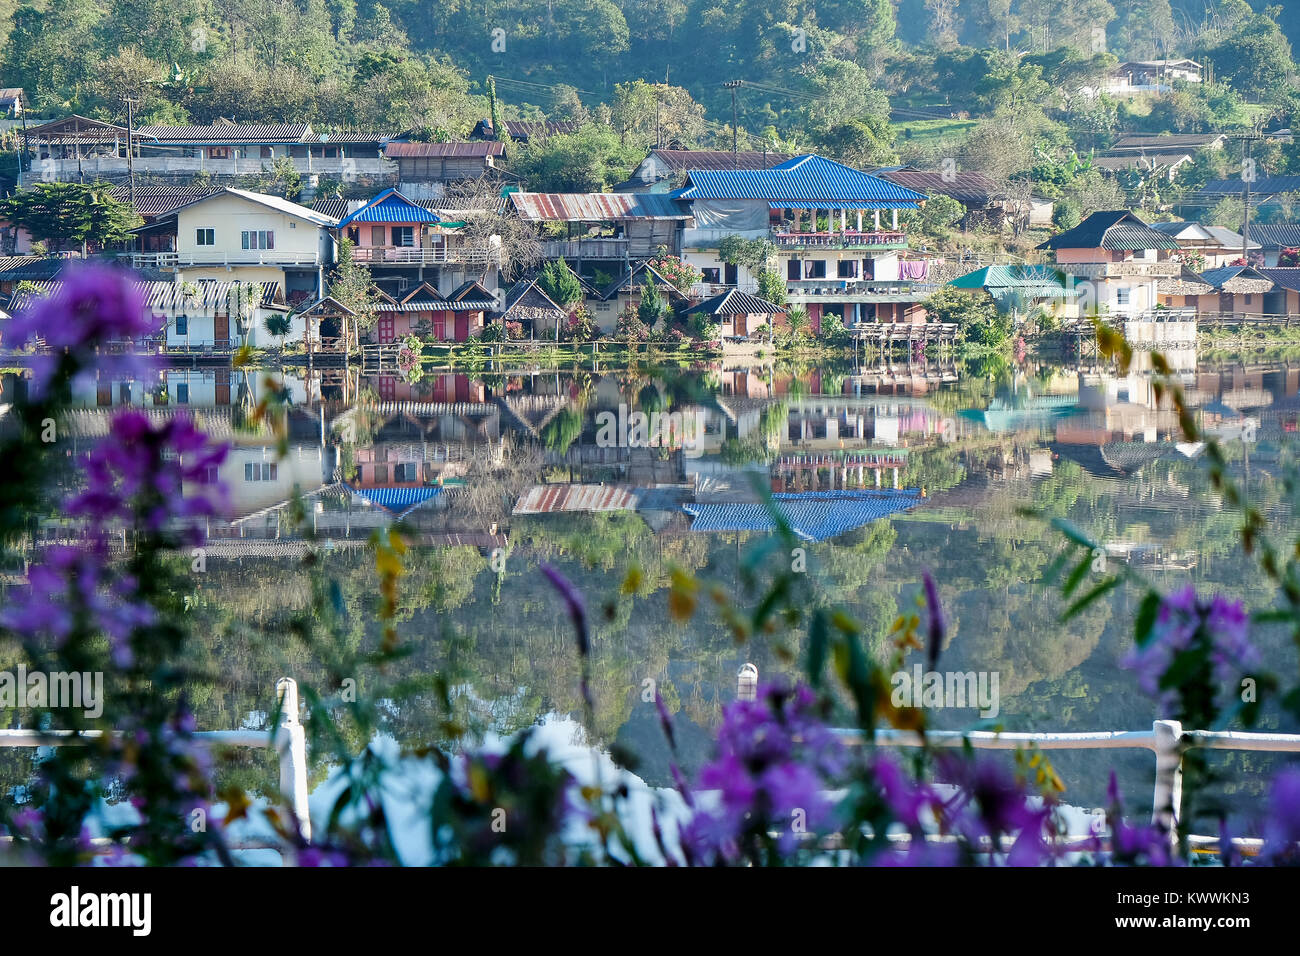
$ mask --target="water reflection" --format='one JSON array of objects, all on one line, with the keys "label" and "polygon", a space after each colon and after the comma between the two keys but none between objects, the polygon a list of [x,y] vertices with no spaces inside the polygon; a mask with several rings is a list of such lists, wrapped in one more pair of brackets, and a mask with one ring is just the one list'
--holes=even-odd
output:
[{"label": "water reflection", "polygon": [[[362,548],[372,532],[400,520],[417,546],[403,593],[403,633],[417,645],[412,670],[449,672],[477,705],[471,725],[506,732],[553,712],[577,714],[576,673],[563,615],[535,571],[540,559],[558,563],[604,613],[595,627],[597,740],[622,743],[643,754],[646,779],[667,782],[666,755],[642,687],[652,678],[678,715],[687,758],[700,758],[740,663],[753,659],[765,676],[795,666],[761,640],[738,649],[728,627],[706,608],[683,624],[668,614],[668,585],[673,567],[736,590],[746,546],[767,539],[772,521],[760,503],[768,493],[806,547],[807,569],[827,598],[855,615],[878,654],[892,618],[913,607],[922,568],[933,569],[952,623],[945,667],[1001,672],[1001,725],[1009,729],[1058,730],[1138,729],[1150,724],[1152,708],[1115,664],[1131,642],[1132,596],[1117,590],[1063,628],[1058,596],[1040,586],[1041,574],[1061,548],[1059,533],[1020,512],[1027,505],[1071,521],[1105,544],[1105,560],[1126,562],[1165,587],[1188,581],[1268,606],[1269,588],[1236,545],[1238,524],[1207,479],[1199,443],[1186,443],[1140,354],[1131,374],[1122,377],[1088,364],[972,369],[918,364],[832,371],[765,366],[626,371],[428,372],[418,381],[341,369],[295,371],[172,369],[149,383],[106,381],[88,384],[70,424],[78,441],[102,435],[113,409],[129,404],[163,416],[184,408],[234,448],[220,475],[231,490],[228,514],[210,524],[209,575],[202,583],[204,615],[224,635],[272,631],[288,608],[301,606],[303,538],[319,537],[366,634],[375,585]],[[1300,418],[1300,364],[1207,363],[1181,353],[1171,358],[1200,428],[1225,440],[1233,470],[1280,539],[1300,532],[1285,479]],[[263,705],[264,675],[286,661],[304,681],[319,670],[316,661],[239,638],[242,657],[208,715],[213,726]],[[1100,803],[1109,756],[1079,754],[1058,761],[1075,803]],[[680,416],[667,442],[625,442],[623,424],[634,414]],[[287,397],[285,454],[258,407],[281,392]],[[1276,670],[1296,666],[1285,637],[1264,632],[1259,638]],[[420,740],[432,733],[427,713],[395,716],[397,735]],[[1267,762],[1255,755],[1249,774],[1234,764],[1234,795],[1248,798]],[[1139,757],[1122,767],[1137,793],[1151,769]],[[976,713],[937,713],[941,726],[972,727]],[[1264,728],[1298,730],[1270,709]],[[618,424],[612,445],[601,433],[610,416]],[[22,385],[11,376],[5,381],[6,403]],[[632,567],[640,582],[623,594]]]}]

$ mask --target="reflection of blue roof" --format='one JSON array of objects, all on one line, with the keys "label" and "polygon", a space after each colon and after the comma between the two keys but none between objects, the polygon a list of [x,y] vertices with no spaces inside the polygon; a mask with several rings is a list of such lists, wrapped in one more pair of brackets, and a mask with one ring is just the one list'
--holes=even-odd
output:
[{"label": "reflection of blue roof", "polygon": [[388,510],[400,518],[435,496],[440,492],[442,488],[429,486],[421,487],[373,487],[359,488],[350,485],[346,486],[356,495],[374,505]]},{"label": "reflection of blue roof", "polygon": [[[915,506],[923,500],[916,490],[843,491],[832,491],[773,494],[773,503],[783,516],[796,536],[806,541],[820,542]],[[694,503],[682,507],[694,518],[690,530],[702,532],[742,531],[772,531],[777,527],[765,505],[758,503]]]},{"label": "reflection of blue roof", "polygon": [[993,400],[987,409],[963,409],[958,413],[963,417],[976,422],[993,432],[1001,432],[1036,425],[1050,425],[1060,419],[1080,413],[1077,396],[1041,395],[1029,399],[1022,405],[1011,405],[1001,399]]}]

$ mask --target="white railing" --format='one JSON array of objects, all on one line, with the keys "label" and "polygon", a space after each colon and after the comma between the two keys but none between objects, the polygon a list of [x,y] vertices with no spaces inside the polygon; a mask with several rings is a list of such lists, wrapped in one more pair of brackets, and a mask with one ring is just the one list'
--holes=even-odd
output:
[{"label": "white railing", "polygon": [[414,246],[409,247],[389,246],[355,246],[352,252],[355,262],[370,264],[431,264],[464,263],[479,264],[494,263],[498,260],[496,250],[488,246],[474,246],[439,245],[426,247]]},{"label": "white railing", "polygon": [[546,258],[555,259],[562,257],[568,259],[588,258],[607,259],[619,259],[639,253],[649,255],[653,250],[647,245],[644,249],[632,250],[626,238],[589,238],[591,239],[549,240],[543,242],[543,250]]},{"label": "white railing", "polygon": [[[1043,750],[1140,749],[1155,753],[1155,779],[1151,820],[1167,828],[1172,840],[1176,840],[1182,811],[1183,752],[1192,748],[1239,751],[1300,754],[1300,734],[1230,731],[1185,730],[1177,720],[1155,720],[1151,731],[1045,732],[930,731],[923,735],[917,732],[888,729],[876,730],[871,741],[878,745],[896,747],[964,747],[968,744],[974,749],[1015,750],[1028,746]],[[746,700],[754,677],[746,669],[754,666],[746,664],[737,678],[737,698]],[[1217,836],[1187,835],[1189,846],[1199,849],[1214,849],[1220,844]],[[859,744],[867,742],[864,733],[854,728],[835,731],[844,740]],[[1245,850],[1258,849],[1263,841],[1250,838],[1233,838],[1233,845]]]},{"label": "white railing", "polygon": [[[299,701],[296,681],[290,678],[282,678],[276,681],[276,695],[280,712],[280,722],[273,732],[240,730],[196,732],[193,736],[198,743],[210,747],[272,748],[277,751],[280,770],[280,792],[288,800],[303,840],[311,840],[311,831],[308,798],[305,731],[299,719]],[[59,730],[49,731],[0,729],[0,747],[51,747],[84,745],[108,735],[116,736],[118,732],[90,730],[77,733]],[[253,839],[236,844],[232,849],[284,849],[279,843]],[[96,841],[96,849],[106,849],[110,841]]]},{"label": "white railing", "polygon": [[275,266],[298,265],[315,267],[321,264],[322,258],[318,251],[246,250],[227,252],[170,251],[166,252],[123,252],[122,257],[130,257],[134,268],[162,268],[184,266],[245,266],[266,265]]},{"label": "white railing", "polygon": [[[191,177],[205,173],[216,177],[253,175],[269,169],[274,162],[283,158],[242,157],[218,159],[202,157],[157,157],[141,156],[134,159],[133,170],[137,174],[183,177]],[[49,158],[33,160],[30,169],[22,173],[22,185],[42,181],[91,181],[98,178],[120,179],[128,175],[126,156],[91,156],[80,158]],[[290,157],[298,173],[328,176],[348,181],[358,177],[380,177],[396,179],[397,164],[383,157],[359,157]]]}]

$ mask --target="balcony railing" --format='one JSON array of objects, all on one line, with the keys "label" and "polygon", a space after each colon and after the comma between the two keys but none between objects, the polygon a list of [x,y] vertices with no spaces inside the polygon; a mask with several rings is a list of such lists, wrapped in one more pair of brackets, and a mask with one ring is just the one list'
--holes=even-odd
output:
[{"label": "balcony railing", "polygon": [[485,264],[498,262],[496,250],[486,245],[467,246],[449,245],[430,246],[355,246],[351,252],[355,261],[369,265],[423,265],[456,263]]},{"label": "balcony railing", "polygon": [[897,281],[843,278],[787,280],[787,294],[792,301],[814,300],[822,297],[833,298],[837,301],[910,301],[925,298],[938,288],[939,283],[923,281]]},{"label": "balcony railing", "polygon": [[316,267],[322,263],[320,253],[313,251],[265,250],[237,250],[229,252],[170,251],[166,252],[129,252],[121,254],[125,258],[130,258],[134,268],[170,268],[186,266],[251,266],[264,265],[281,267],[292,266]]},{"label": "balcony railing", "polygon": [[871,248],[882,249],[900,249],[909,247],[906,234],[897,231],[796,232],[782,232],[778,231],[771,234],[772,242],[780,248],[816,248],[839,249]]},{"label": "balcony railing", "polygon": [[1165,278],[1174,278],[1180,275],[1183,267],[1182,263],[1169,261],[1156,262],[1148,261],[1129,261],[1127,262],[1092,263],[1064,263],[1057,266],[1061,271],[1077,277],[1093,279],[1098,278],[1138,277]]},{"label": "balcony railing", "polygon": [[[220,158],[194,157],[153,157],[143,156],[134,158],[134,173],[162,176],[190,177],[204,173],[219,177],[255,174],[269,168],[277,159],[254,157]],[[129,173],[125,156],[83,156],[80,160],[73,158],[50,158],[33,160],[31,168],[22,174],[23,185],[41,181],[75,181],[81,179],[88,181],[98,178],[121,179]],[[350,181],[358,177],[396,180],[397,164],[384,158],[372,157],[290,157],[295,169],[301,174],[316,174]]]},{"label": "balcony railing", "polygon": [[[566,258],[571,259],[587,258],[596,259],[622,259],[630,255],[636,255],[630,250],[627,238],[596,238],[592,239],[552,240],[543,242],[544,254],[548,259]],[[645,255],[651,254],[647,243]]]}]

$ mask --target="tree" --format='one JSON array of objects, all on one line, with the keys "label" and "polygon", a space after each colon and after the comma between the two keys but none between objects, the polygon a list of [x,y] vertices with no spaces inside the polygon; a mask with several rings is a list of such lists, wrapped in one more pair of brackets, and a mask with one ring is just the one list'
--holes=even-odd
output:
[{"label": "tree", "polygon": [[124,242],[129,238],[131,230],[143,223],[130,205],[113,198],[111,184],[103,182],[87,184],[51,182],[35,184],[31,189],[20,191],[0,201],[0,214],[15,226],[23,228],[36,240],[51,243],[56,249],[79,245],[84,256],[90,246],[102,249]]},{"label": "tree", "polygon": [[870,117],[865,117],[858,119],[853,119],[831,126],[816,137],[822,153],[849,166],[868,170],[898,163],[898,155],[895,145],[895,131],[887,120]]},{"label": "tree", "polygon": [[641,300],[637,310],[637,318],[652,330],[667,311],[667,306],[662,295],[653,281],[648,281],[642,286],[641,295]]},{"label": "tree", "polygon": [[283,350],[286,337],[292,330],[292,322],[288,315],[277,313],[272,313],[266,317],[263,323],[267,333],[281,339],[281,350]]},{"label": "tree", "polygon": [[563,258],[549,262],[544,266],[539,278],[539,285],[555,303],[566,310],[570,310],[583,300],[583,291],[581,282]]},{"label": "tree", "polygon": [[376,289],[370,270],[365,266],[356,262],[353,256],[353,244],[349,238],[344,237],[340,240],[337,261],[329,282],[329,293],[338,302],[353,312],[353,336],[344,335],[345,339],[355,338],[359,342],[360,332],[373,326],[377,318],[375,305],[377,300]]}]

